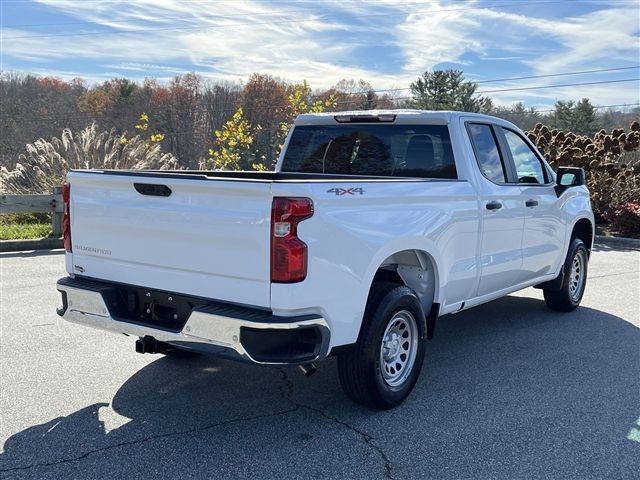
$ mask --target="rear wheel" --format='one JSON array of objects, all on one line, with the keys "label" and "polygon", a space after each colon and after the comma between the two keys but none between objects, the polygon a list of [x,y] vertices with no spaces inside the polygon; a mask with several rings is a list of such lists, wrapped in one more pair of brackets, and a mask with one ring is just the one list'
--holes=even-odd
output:
[{"label": "rear wheel", "polygon": [[422,367],[425,351],[426,322],[419,299],[411,289],[391,283],[376,283],[372,288],[358,341],[355,346],[338,357],[338,372],[341,385],[347,396],[355,402],[376,409],[388,409],[397,406],[407,397],[414,387]]},{"label": "rear wheel", "polygon": [[548,307],[553,310],[565,312],[571,311],[578,307],[582,299],[586,287],[588,260],[588,252],[582,240],[578,238],[573,238],[568,251],[564,266],[564,279],[560,290],[550,290],[546,289],[543,291],[545,301]]}]

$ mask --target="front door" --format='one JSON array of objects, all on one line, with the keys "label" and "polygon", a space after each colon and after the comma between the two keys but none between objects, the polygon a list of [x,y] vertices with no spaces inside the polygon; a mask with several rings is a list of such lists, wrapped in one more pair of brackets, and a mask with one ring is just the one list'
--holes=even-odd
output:
[{"label": "front door", "polygon": [[523,262],[521,275],[517,283],[535,279],[556,272],[563,258],[566,229],[566,223],[562,217],[562,210],[558,204],[559,200],[555,192],[553,179],[547,167],[523,137],[515,131],[505,128],[500,128],[505,140],[504,144],[507,148],[507,155],[511,157],[521,191],[521,200],[525,208],[524,231],[522,247]]},{"label": "front door", "polygon": [[524,208],[519,184],[509,183],[508,165],[499,147],[498,134],[494,125],[472,122],[467,122],[466,127],[470,137],[477,162],[482,175],[478,177],[479,195],[481,204],[482,228],[480,252],[480,278],[476,296],[481,296],[505,289],[516,284],[521,274],[522,262],[522,246],[524,223]]}]

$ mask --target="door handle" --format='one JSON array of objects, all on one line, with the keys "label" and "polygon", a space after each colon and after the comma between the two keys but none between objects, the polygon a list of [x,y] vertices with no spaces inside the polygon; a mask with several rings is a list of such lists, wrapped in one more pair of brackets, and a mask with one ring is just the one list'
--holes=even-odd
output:
[{"label": "door handle", "polygon": [[486,204],[486,209],[489,210],[498,210],[502,208],[502,203],[498,201],[491,201]]},{"label": "door handle", "polygon": [[530,199],[526,201],[525,204],[526,207],[534,207],[538,206],[538,201],[533,199]]}]

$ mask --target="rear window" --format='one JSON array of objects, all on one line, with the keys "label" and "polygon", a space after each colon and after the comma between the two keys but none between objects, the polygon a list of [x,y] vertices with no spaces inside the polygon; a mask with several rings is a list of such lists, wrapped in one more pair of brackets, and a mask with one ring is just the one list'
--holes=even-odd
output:
[{"label": "rear window", "polygon": [[457,179],[457,174],[448,129],[446,125],[388,125],[354,124],[352,125],[304,126],[295,127],[283,160],[281,172],[361,175]]}]

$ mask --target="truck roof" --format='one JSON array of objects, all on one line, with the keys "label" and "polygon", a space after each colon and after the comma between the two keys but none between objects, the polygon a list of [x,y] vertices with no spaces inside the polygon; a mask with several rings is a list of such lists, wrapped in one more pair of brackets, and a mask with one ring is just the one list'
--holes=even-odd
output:
[{"label": "truck roof", "polygon": [[501,121],[501,119],[484,114],[456,111],[434,111],[411,109],[394,109],[390,110],[371,110],[328,112],[318,113],[302,114],[297,117],[295,121],[295,125],[312,125],[327,124],[329,120],[331,124],[337,123],[333,118],[342,116],[346,117],[353,116],[374,116],[395,115],[395,121],[399,123],[409,123],[413,121],[428,123],[449,123],[460,116],[477,118],[479,120],[495,122],[496,120]]}]

